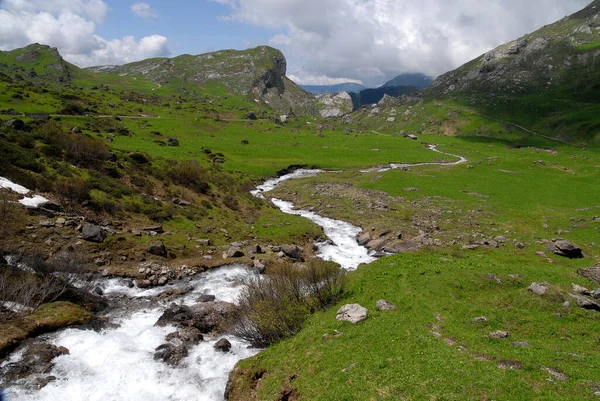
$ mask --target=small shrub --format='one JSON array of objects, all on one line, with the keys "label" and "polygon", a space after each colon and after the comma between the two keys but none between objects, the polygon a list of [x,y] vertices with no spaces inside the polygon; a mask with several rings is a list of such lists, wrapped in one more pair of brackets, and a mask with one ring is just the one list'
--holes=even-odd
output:
[{"label": "small shrub", "polygon": [[25,228],[27,219],[27,215],[23,207],[19,204],[10,201],[4,191],[0,191],[0,227],[3,227],[0,231],[0,240],[9,240],[19,231]]},{"label": "small shrub", "polygon": [[208,183],[208,174],[205,168],[201,166],[197,161],[179,161],[171,170],[170,175],[174,181],[182,185],[195,190],[206,195],[210,187]]},{"label": "small shrub", "polygon": [[334,263],[315,260],[308,262],[305,266],[298,268],[291,264],[286,264],[270,270],[268,275],[248,281],[238,300],[238,310],[233,314],[232,327],[233,333],[257,346],[264,347],[298,333],[309,314],[316,309],[323,309],[335,302],[343,291],[344,277],[344,272]]},{"label": "small shrub", "polygon": [[54,192],[59,196],[61,204],[65,204],[67,201],[73,204],[77,204],[90,199],[90,189],[88,184],[82,179],[78,177],[70,177],[72,178],[61,179],[54,182]]},{"label": "small shrub", "polygon": [[56,144],[67,152],[70,157],[79,162],[86,163],[105,160],[107,156],[107,149],[105,143],[100,139],[81,134],[62,133],[57,137]]}]

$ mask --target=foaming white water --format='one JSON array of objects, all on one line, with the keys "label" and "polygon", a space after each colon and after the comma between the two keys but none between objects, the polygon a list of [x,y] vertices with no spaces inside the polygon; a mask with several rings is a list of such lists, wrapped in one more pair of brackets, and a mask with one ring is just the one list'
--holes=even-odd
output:
[{"label": "foaming white water", "polygon": [[274,189],[282,182],[287,180],[307,177],[314,176],[324,171],[317,169],[310,170],[304,169],[300,169],[289,174],[276,178],[270,179],[266,181],[261,185],[257,186],[255,190],[251,191],[251,194],[256,197],[263,199],[266,199],[263,192],[268,192]]},{"label": "foaming white water", "polygon": [[247,267],[243,265],[233,265],[211,270],[195,277],[188,282],[177,282],[161,287],[156,287],[148,289],[141,289],[137,287],[128,287],[126,280],[118,278],[108,280],[97,283],[103,290],[103,293],[107,295],[125,295],[132,298],[153,297],[164,291],[171,289],[186,288],[191,288],[191,291],[181,300],[186,304],[194,304],[196,298],[203,294],[215,295],[217,299],[227,302],[234,302],[241,291],[241,285],[246,278],[252,273],[248,271]]},{"label": "foaming white water", "polygon": [[[213,349],[217,338],[203,342],[189,350],[189,355],[176,369],[153,359],[155,348],[165,343],[165,336],[175,329],[171,327],[153,327],[163,311],[163,307],[139,312],[118,318],[119,327],[101,333],[71,329],[62,331],[49,337],[51,343],[68,348],[71,354],[58,357],[51,373],[58,379],[39,391],[32,391],[17,387],[7,389],[10,401],[54,401],[59,400],[84,401],[187,401],[191,400],[212,401],[221,401],[229,373],[238,361],[256,354],[258,350],[248,348],[248,344],[231,337],[227,337],[232,344],[232,350],[227,354]],[[190,283],[195,289],[179,302],[193,302],[193,298],[204,292],[216,295],[218,300],[233,301],[240,292],[239,282],[244,272],[246,277],[253,273],[240,266],[209,271]],[[19,359],[19,354],[14,354],[9,363]]]},{"label": "foaming white water", "polygon": [[370,255],[366,248],[357,243],[356,237],[362,230],[349,223],[321,216],[313,212],[301,210],[295,210],[293,203],[274,198],[270,200],[281,210],[285,213],[297,215],[307,218],[314,222],[323,228],[324,232],[331,242],[317,243],[318,251],[317,256],[325,260],[337,262],[343,268],[349,270],[353,270],[363,263],[369,263],[377,259]]}]

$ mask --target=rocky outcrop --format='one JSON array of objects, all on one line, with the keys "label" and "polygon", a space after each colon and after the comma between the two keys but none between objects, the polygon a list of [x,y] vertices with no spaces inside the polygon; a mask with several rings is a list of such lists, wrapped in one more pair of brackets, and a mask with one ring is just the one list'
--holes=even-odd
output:
[{"label": "rocky outcrop", "polygon": [[335,94],[328,93],[316,96],[318,107],[320,108],[319,113],[324,118],[328,118],[341,117],[352,112],[353,110],[353,105],[352,98],[347,92],[343,92]]}]

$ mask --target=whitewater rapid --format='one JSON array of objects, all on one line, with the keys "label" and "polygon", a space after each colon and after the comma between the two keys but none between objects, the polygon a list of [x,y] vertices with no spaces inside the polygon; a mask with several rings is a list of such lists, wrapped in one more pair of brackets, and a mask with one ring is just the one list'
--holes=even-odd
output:
[{"label": "whitewater rapid", "polygon": [[[55,358],[55,365],[50,374],[58,378],[39,391],[31,390],[18,386],[7,389],[8,401],[54,401],[58,400],[77,401],[191,401],[221,401],[229,374],[238,361],[255,355],[258,351],[239,339],[229,336],[225,336],[232,344],[231,352],[225,353],[215,350],[214,345],[220,337],[210,338],[189,349],[189,354],[178,367],[174,368],[153,358],[155,350],[159,345],[166,343],[165,336],[174,331],[174,327],[154,327],[156,322],[168,305],[164,304],[130,313],[115,311],[108,315],[111,323],[119,324],[118,328],[98,332],[90,330],[67,329],[44,337],[50,344],[66,347],[71,353]],[[202,294],[215,295],[218,301],[234,302],[241,290],[243,280],[254,274],[246,266],[236,265],[202,273],[189,282],[181,283],[172,287],[192,287],[191,291],[175,302],[190,305]],[[141,299],[156,296],[159,289],[143,290],[128,287],[117,278],[102,284],[107,295]],[[20,353],[15,353],[3,365],[20,360]],[[170,288],[165,286],[160,291]]]}]

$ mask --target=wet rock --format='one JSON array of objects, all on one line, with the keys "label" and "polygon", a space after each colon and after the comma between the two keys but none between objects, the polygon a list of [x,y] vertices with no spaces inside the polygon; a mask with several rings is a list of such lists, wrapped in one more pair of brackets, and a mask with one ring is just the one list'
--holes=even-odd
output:
[{"label": "wet rock", "polygon": [[193,327],[182,327],[178,331],[168,334],[165,339],[170,342],[177,340],[181,341],[187,346],[193,346],[198,344],[204,340],[204,337],[201,332],[197,329]]},{"label": "wet rock", "polygon": [[507,331],[495,331],[488,334],[488,338],[495,339],[504,339],[510,337],[510,333]]},{"label": "wet rock", "polygon": [[578,247],[569,241],[565,240],[554,240],[547,244],[547,250],[557,255],[566,257],[572,259],[583,258],[582,250]]},{"label": "wet rock", "polygon": [[32,375],[48,374],[54,366],[54,359],[60,356],[70,354],[67,348],[41,342],[36,340],[26,348],[21,358],[18,362],[8,363],[2,368],[3,378],[4,382],[9,384],[19,380],[25,379]]},{"label": "wet rock", "polygon": [[344,306],[339,309],[336,315],[336,320],[341,321],[347,321],[351,323],[355,324],[364,320],[367,318],[368,310],[360,305],[358,304],[349,304]]},{"label": "wet rock", "polygon": [[381,311],[395,311],[396,309],[396,307],[392,304],[387,301],[382,299],[383,300],[378,300],[376,303],[376,308]]},{"label": "wet rock", "polygon": [[548,291],[550,285],[546,282],[542,283],[537,283],[533,282],[527,289],[537,295],[541,296],[545,295]]},{"label": "wet rock", "polygon": [[82,238],[85,240],[90,242],[101,243],[106,239],[107,235],[106,230],[102,227],[96,225],[88,224],[83,226],[82,231]]},{"label": "wet rock", "polygon": [[302,249],[299,246],[295,245],[284,245],[280,248],[285,255],[286,256],[290,258],[298,261],[302,261],[303,259]]},{"label": "wet rock", "polygon": [[135,280],[135,286],[136,286],[141,289],[152,287],[152,282],[149,280],[141,280],[137,279],[139,280]]},{"label": "wet rock", "polygon": [[229,352],[232,346],[232,345],[227,339],[223,338],[221,338],[221,339],[216,342],[218,343],[215,343],[214,348],[220,351],[225,352]]},{"label": "wet rock", "polygon": [[206,294],[202,294],[197,300],[197,302],[204,303],[209,302],[213,302],[217,299],[216,298],[214,295]]},{"label": "wet rock", "polygon": [[266,270],[266,266],[260,261],[258,260],[254,260],[253,263],[253,267],[258,274],[264,274]]},{"label": "wet rock", "polygon": [[366,232],[361,232],[357,237],[357,241],[359,245],[364,246],[371,241],[371,238],[370,233]]},{"label": "wet rock", "polygon": [[193,327],[197,329],[202,333],[208,333],[217,330],[222,330],[227,318],[233,309],[233,305],[225,302],[206,302],[189,307],[184,305],[180,305],[172,304],[163,314],[154,325],[162,327],[169,325],[173,325],[177,327]]},{"label": "wet rock", "polygon": [[150,254],[158,256],[165,257],[169,254],[166,247],[162,241],[158,241],[158,242],[153,243],[149,246],[147,250]]},{"label": "wet rock", "polygon": [[186,346],[182,344],[177,346],[169,343],[161,345],[155,349],[154,360],[159,360],[164,362],[171,366],[175,366],[179,365],[184,358],[188,356],[188,350]]}]

